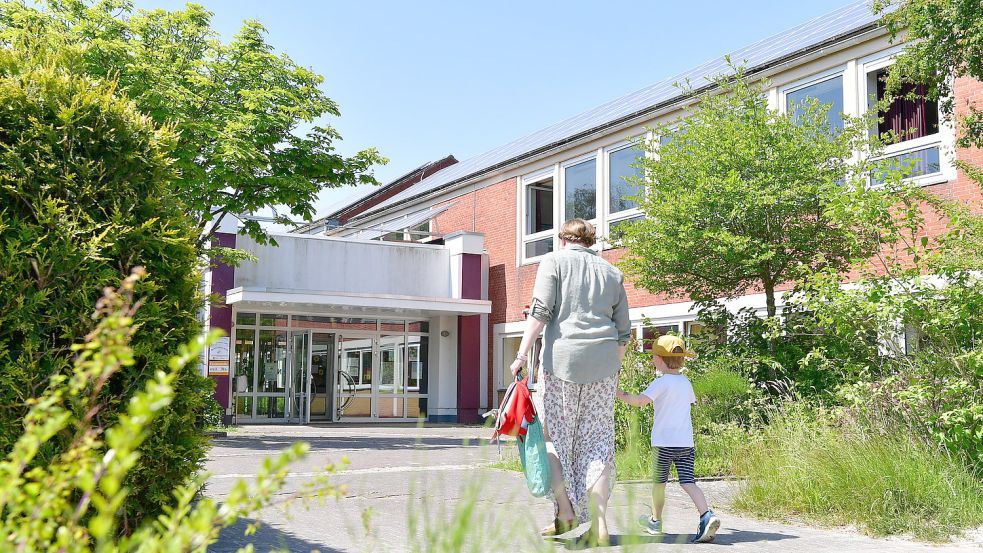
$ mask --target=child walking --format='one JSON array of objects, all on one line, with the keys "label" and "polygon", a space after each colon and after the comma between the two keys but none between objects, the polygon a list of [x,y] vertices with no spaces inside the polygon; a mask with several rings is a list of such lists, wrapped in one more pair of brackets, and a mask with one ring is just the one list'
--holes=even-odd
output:
[{"label": "child walking", "polygon": [[712,541],[720,525],[720,521],[708,507],[703,491],[697,486],[694,476],[694,463],[695,453],[691,413],[691,405],[697,401],[692,386],[687,377],[679,373],[685,362],[685,358],[694,354],[685,349],[685,344],[680,337],[667,335],[659,337],[655,345],[653,359],[656,367],[663,375],[653,380],[640,395],[628,394],[621,390],[617,391],[617,398],[639,408],[653,403],[654,417],[651,433],[654,461],[654,475],[651,516],[642,516],[639,522],[650,535],[662,534],[662,515],[665,502],[665,489],[671,465],[675,465],[680,484],[693,501],[700,515],[698,530],[691,542],[700,543]]}]

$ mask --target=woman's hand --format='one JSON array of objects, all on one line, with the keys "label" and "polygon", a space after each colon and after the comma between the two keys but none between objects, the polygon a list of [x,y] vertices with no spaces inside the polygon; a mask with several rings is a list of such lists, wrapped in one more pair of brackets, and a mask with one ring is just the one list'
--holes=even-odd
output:
[{"label": "woman's hand", "polygon": [[525,365],[526,361],[518,358],[513,361],[510,367],[511,373],[515,378]]}]

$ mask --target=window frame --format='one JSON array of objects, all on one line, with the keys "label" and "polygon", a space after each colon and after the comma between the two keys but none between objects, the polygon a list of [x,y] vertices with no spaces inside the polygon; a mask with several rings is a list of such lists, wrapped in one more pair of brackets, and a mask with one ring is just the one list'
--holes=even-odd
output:
[{"label": "window frame", "polygon": [[[540,241],[550,237],[553,241],[553,252],[557,249],[558,244],[556,239],[558,215],[557,196],[557,164],[553,164],[548,167],[525,175],[518,179],[518,192],[520,207],[518,221],[519,230],[518,259],[520,265],[536,262],[544,256],[526,256],[526,246],[531,243]],[[553,218],[553,228],[533,233],[527,233],[527,224],[530,211],[528,188],[547,181],[552,180],[553,196],[552,214]]]},{"label": "window frame", "polygon": [[585,219],[597,228],[604,208],[600,192],[602,187],[603,178],[599,156],[603,149],[599,148],[570,159],[560,162],[558,166],[559,187],[554,190],[554,204],[558,209],[559,216],[556,221],[567,221],[572,215],[566,213],[566,193],[567,189],[566,176],[566,170],[571,167],[594,161],[594,171],[595,213],[593,218]]},{"label": "window frame", "polygon": [[[604,249],[612,249],[621,247],[611,240],[612,225],[644,215],[638,206],[616,212],[611,212],[611,154],[627,149],[636,148],[642,144],[643,140],[642,135],[607,146],[603,148],[602,187],[604,192],[602,200],[603,208],[600,212],[604,214]],[[648,158],[648,152],[639,149],[639,157]],[[646,193],[643,187],[641,194]]]},{"label": "window frame", "polygon": [[[947,182],[957,177],[954,163],[948,154],[954,152],[955,133],[952,121],[944,117],[940,110],[938,119],[940,128],[937,133],[885,146],[883,153],[871,160],[876,162],[924,149],[935,147],[939,152],[939,172],[910,177],[905,180],[920,186],[928,186]],[[898,54],[904,47],[900,45],[857,60],[856,86],[859,104],[863,111],[870,109],[871,94],[876,94],[876,90],[871,91],[869,85],[869,74],[890,67],[896,63]],[[880,186],[869,176],[870,186]]]},{"label": "window frame", "polygon": [[841,89],[843,109],[842,115],[851,116],[851,102],[849,96],[850,85],[848,82],[849,78],[848,65],[839,65],[816,73],[784,85],[777,90],[778,94],[778,111],[783,114],[788,114],[788,95],[838,77],[842,79],[842,84]]}]

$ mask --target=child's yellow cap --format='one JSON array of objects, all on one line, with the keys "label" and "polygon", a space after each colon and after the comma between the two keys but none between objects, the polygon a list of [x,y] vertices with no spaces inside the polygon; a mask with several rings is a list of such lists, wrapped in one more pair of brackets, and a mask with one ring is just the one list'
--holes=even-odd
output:
[{"label": "child's yellow cap", "polygon": [[[696,353],[686,349],[683,339],[678,336],[670,335],[663,335],[658,338],[654,346],[654,354],[664,357],[694,357]],[[674,352],[678,347],[681,351]]]}]

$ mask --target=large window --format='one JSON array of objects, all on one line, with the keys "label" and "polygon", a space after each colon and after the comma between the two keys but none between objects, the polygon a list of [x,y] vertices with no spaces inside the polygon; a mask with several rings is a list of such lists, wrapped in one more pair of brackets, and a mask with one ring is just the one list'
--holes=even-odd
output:
[{"label": "large window", "polygon": [[597,190],[596,160],[593,159],[567,166],[563,168],[564,180],[564,220],[575,218],[590,220],[596,218]]},{"label": "large window", "polygon": [[553,251],[554,243],[553,231],[555,227],[554,214],[554,184],[553,173],[551,171],[523,181],[523,205],[524,213],[522,254],[524,259],[529,259],[541,256]]},{"label": "large window", "polygon": [[831,130],[843,130],[844,96],[842,75],[837,75],[817,82],[813,82],[790,90],[786,92],[786,106],[788,111],[797,120],[802,117],[809,102],[814,99],[818,101],[820,105],[828,109],[826,114]]},{"label": "large window", "polygon": [[632,145],[612,151],[608,155],[608,170],[609,214],[616,214],[638,208],[638,203],[629,197],[640,195],[640,188],[629,180],[641,176],[641,170],[637,167],[639,158],[644,154]]},{"label": "large window", "polygon": [[[904,85],[892,98],[888,97],[886,82],[891,60],[870,63],[864,68],[865,79],[863,83],[866,93],[868,108],[879,107],[878,122],[870,133],[882,136],[888,142],[882,158],[886,170],[902,169],[909,178],[924,180],[941,175],[942,171],[940,122],[938,102],[924,97],[927,90],[924,85],[912,83]],[[870,179],[875,184],[882,182],[885,176],[881,171],[875,170]],[[890,103],[885,107],[882,102],[889,99]]]}]

